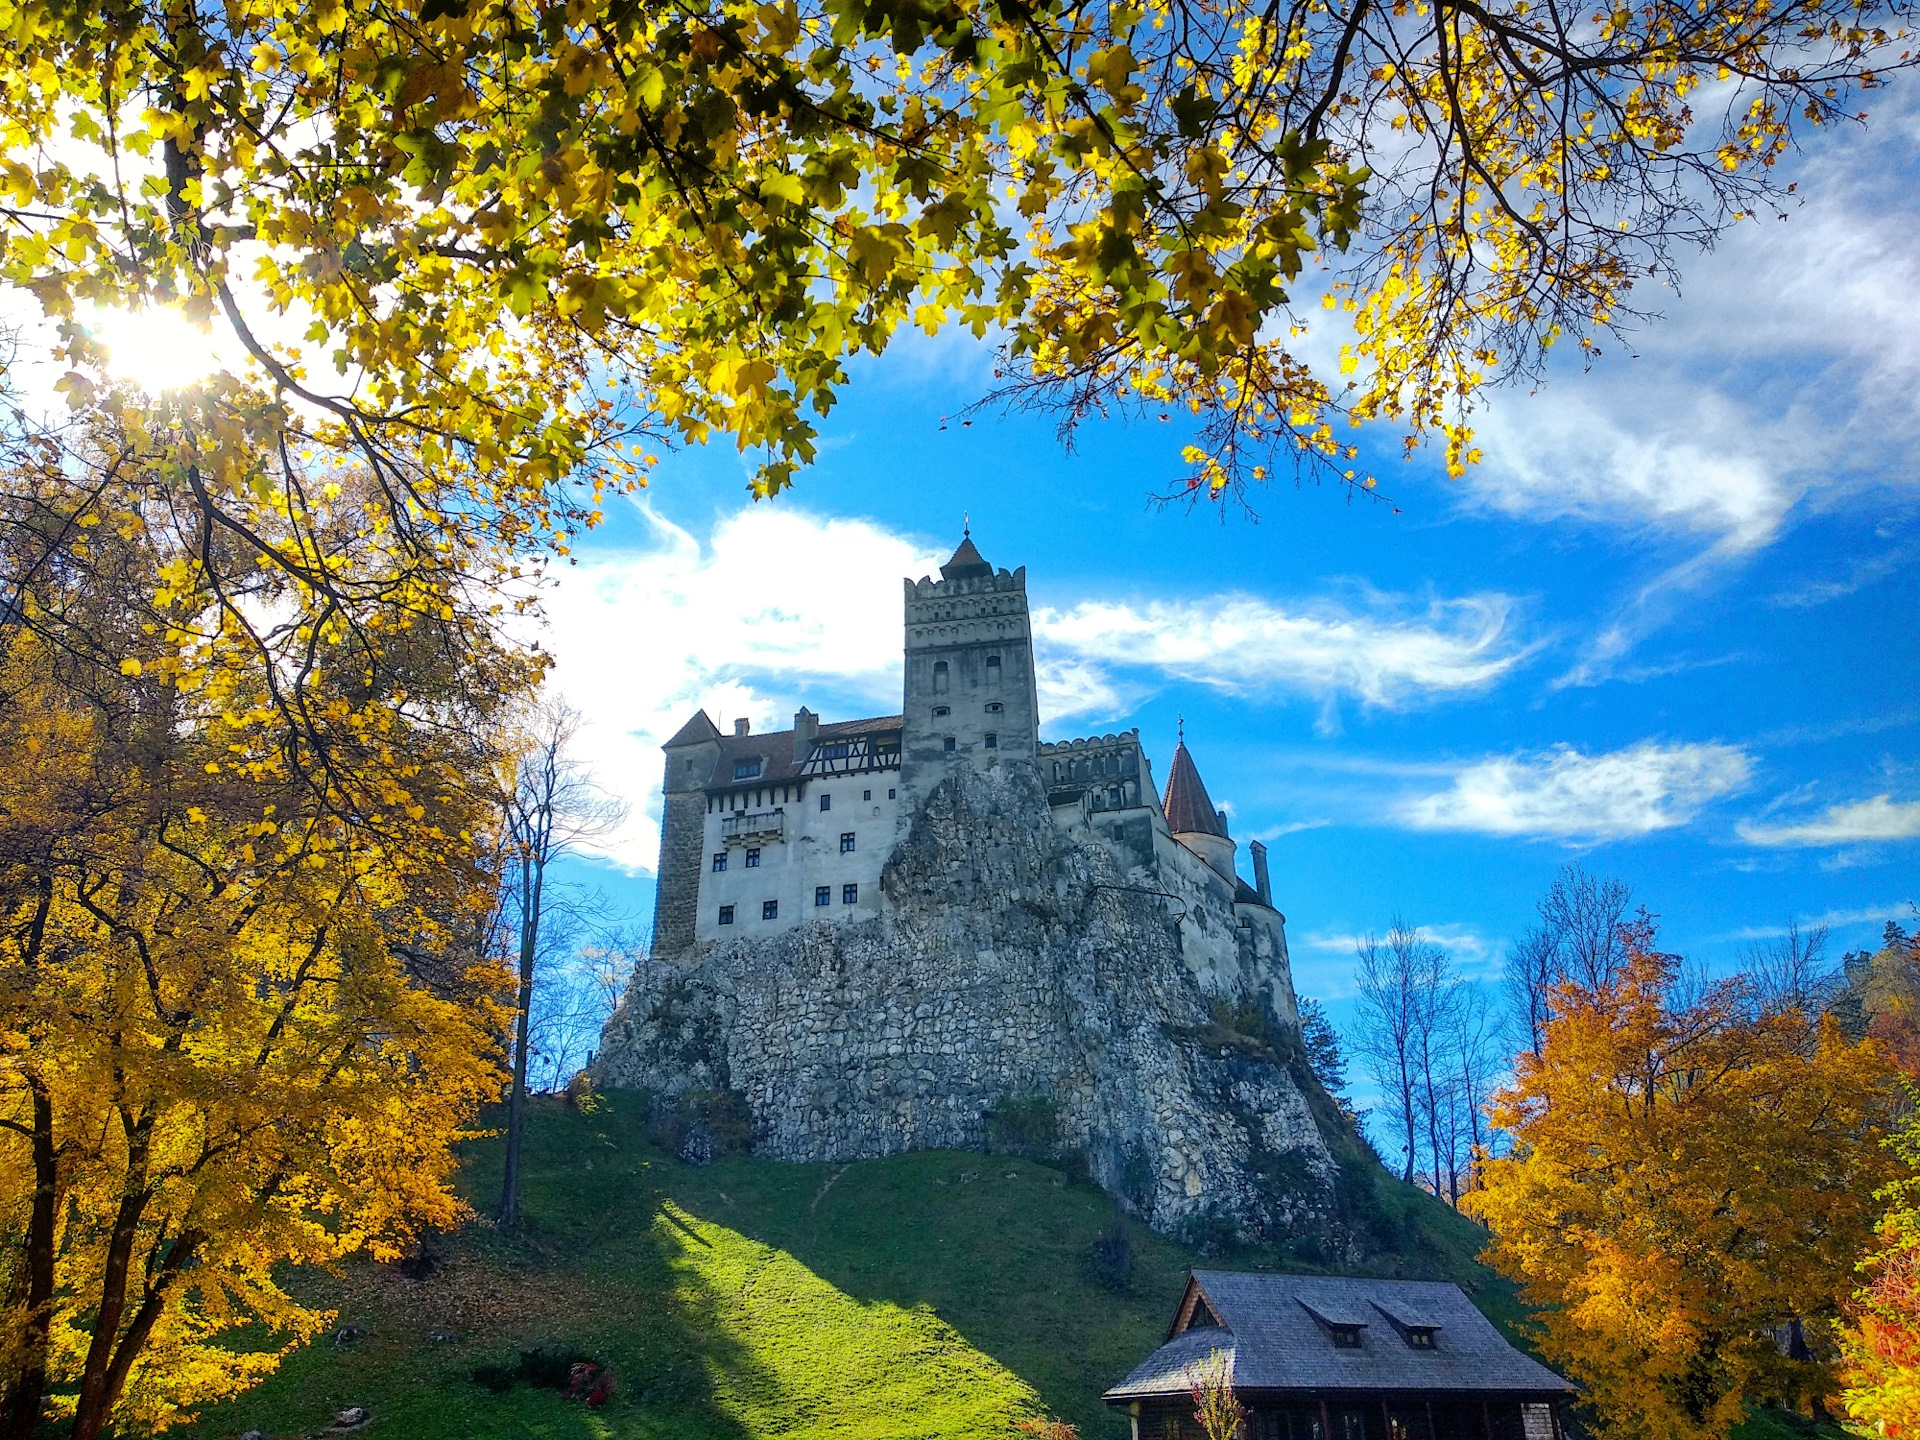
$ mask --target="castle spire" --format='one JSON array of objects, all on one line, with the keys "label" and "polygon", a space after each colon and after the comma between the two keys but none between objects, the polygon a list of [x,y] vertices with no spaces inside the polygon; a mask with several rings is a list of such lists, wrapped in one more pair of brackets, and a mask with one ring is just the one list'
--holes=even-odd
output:
[{"label": "castle spire", "polygon": [[1185,745],[1182,722],[1181,738],[1171,763],[1162,806],[1170,831],[1175,834],[1196,833],[1225,837],[1227,832]]},{"label": "castle spire", "polygon": [[993,567],[986,562],[970,538],[970,521],[963,529],[963,539],[947,563],[941,567],[941,576],[946,580],[975,579],[993,576]]}]

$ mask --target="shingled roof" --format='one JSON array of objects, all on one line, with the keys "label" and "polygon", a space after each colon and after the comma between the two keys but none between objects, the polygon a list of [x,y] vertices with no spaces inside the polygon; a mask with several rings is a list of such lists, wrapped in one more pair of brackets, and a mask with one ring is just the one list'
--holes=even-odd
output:
[{"label": "shingled roof", "polygon": [[[1508,1344],[1459,1288],[1452,1283],[1216,1271],[1194,1271],[1177,1313],[1176,1333],[1104,1397],[1110,1404],[1187,1396],[1189,1367],[1219,1350],[1231,1361],[1235,1388],[1243,1392],[1437,1392],[1545,1399],[1569,1395],[1571,1384]],[[1358,1348],[1335,1346],[1331,1325],[1359,1325]],[[1433,1345],[1416,1347],[1406,1336],[1418,1330],[1430,1333]],[[1203,1311],[1193,1303],[1195,1290],[1206,1305]],[[1198,1310],[1202,1324],[1188,1322]],[[1219,1323],[1205,1324],[1208,1311]]]},{"label": "shingled roof", "polygon": [[950,581],[954,580],[990,577],[993,573],[993,567],[985,561],[967,533],[950,559],[940,568],[943,578]]},{"label": "shingled roof", "polygon": [[[801,778],[806,758],[796,761],[793,752],[793,729],[744,734],[718,734],[719,760],[708,783],[709,790],[735,789],[793,782]],[[869,733],[879,735],[901,731],[904,716],[893,715],[819,724],[815,745]],[[734,761],[759,757],[763,764],[759,774],[735,780]]]},{"label": "shingled roof", "polygon": [[1175,834],[1197,832],[1225,837],[1227,833],[1199,775],[1183,740],[1177,746],[1171,764],[1162,806],[1170,831]]}]

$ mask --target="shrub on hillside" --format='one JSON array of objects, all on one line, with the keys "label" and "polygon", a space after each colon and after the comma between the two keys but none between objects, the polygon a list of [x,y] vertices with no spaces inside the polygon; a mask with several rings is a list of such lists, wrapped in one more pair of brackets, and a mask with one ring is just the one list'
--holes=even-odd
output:
[{"label": "shrub on hillside", "polygon": [[1040,1092],[1031,1091],[1000,1096],[987,1111],[986,1138],[988,1151],[1042,1162],[1054,1159],[1059,1151],[1061,1139],[1057,1104]]},{"label": "shrub on hillside", "polygon": [[685,1163],[702,1166],[724,1155],[750,1153],[753,1136],[752,1115],[743,1096],[733,1091],[688,1091],[675,1095],[655,1096],[648,1110],[647,1138]]},{"label": "shrub on hillside", "polygon": [[1090,1269],[1094,1279],[1104,1288],[1119,1293],[1127,1293],[1131,1289],[1133,1261],[1129,1234],[1123,1222],[1116,1217],[1106,1230],[1096,1239],[1091,1248]]}]

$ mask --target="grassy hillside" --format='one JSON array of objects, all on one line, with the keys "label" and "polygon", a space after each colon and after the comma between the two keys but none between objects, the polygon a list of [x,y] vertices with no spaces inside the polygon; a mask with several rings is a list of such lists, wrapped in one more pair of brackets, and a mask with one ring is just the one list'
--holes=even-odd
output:
[{"label": "grassy hillside", "polygon": [[[1089,1440],[1127,1433],[1098,1396],[1160,1341],[1193,1254],[1129,1222],[1133,1270],[1125,1290],[1103,1288],[1090,1266],[1095,1241],[1115,1220],[1109,1198],[1042,1165],[1000,1157],[933,1151],[847,1165],[796,1165],[734,1157],[700,1169],[679,1164],[643,1138],[639,1097],[614,1094],[591,1116],[542,1102],[529,1125],[524,1230],[511,1239],[482,1224],[433,1242],[434,1269],[418,1278],[361,1262],[299,1278],[298,1288],[365,1332],[350,1343],[307,1346],[255,1393],[205,1416],[192,1434],[229,1437],[255,1427],[271,1437],[318,1434],[345,1405],[366,1405],[380,1434],[412,1440],[567,1440],[589,1437],[755,1440],[759,1437],[998,1437],[1041,1408],[1077,1423]],[[1374,1232],[1394,1245],[1369,1271],[1467,1281],[1487,1311],[1504,1324],[1517,1314],[1509,1289],[1474,1262],[1478,1231],[1426,1197],[1381,1175]],[[615,1369],[617,1398],[598,1411],[524,1385],[496,1395],[470,1379],[472,1370],[536,1347],[576,1349]],[[500,1145],[476,1144],[462,1182],[483,1212],[497,1193]],[[1245,1252],[1204,1262],[1249,1268],[1277,1258]]]}]

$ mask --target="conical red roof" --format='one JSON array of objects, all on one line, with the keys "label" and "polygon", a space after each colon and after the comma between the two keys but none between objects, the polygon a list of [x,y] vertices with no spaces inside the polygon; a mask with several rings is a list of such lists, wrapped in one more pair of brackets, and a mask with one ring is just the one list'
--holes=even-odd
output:
[{"label": "conical red roof", "polygon": [[1169,830],[1175,834],[1196,832],[1226,837],[1226,832],[1183,740],[1177,747],[1170,768],[1163,804]]},{"label": "conical red roof", "polygon": [[992,566],[985,561],[967,533],[949,561],[941,567],[941,575],[947,580],[989,577],[993,574]]}]

